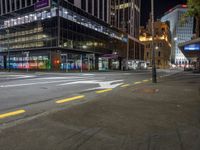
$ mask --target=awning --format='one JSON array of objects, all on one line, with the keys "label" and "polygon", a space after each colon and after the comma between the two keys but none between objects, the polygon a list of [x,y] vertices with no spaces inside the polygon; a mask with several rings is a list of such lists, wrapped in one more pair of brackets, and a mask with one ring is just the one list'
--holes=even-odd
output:
[{"label": "awning", "polygon": [[198,39],[195,39],[182,43],[179,44],[179,47],[182,52],[185,56],[186,58],[191,59],[195,59],[199,57],[200,57],[200,38],[196,38]]}]

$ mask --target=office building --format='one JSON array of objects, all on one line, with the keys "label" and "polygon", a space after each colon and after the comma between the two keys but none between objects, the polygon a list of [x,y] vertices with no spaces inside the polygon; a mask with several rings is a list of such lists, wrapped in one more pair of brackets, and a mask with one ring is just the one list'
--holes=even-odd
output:
[{"label": "office building", "polygon": [[[109,5],[104,6],[110,1],[82,0],[83,1],[74,0],[42,0],[38,1],[34,0],[16,0],[14,1],[0,0],[1,11],[0,20],[0,67],[3,69],[20,69],[43,70],[69,71],[73,70],[86,71],[94,70],[121,69],[124,60],[127,60],[127,56],[132,57],[127,53],[131,53],[127,47],[131,45],[129,42],[129,35],[126,33],[114,27],[110,26],[108,14]],[[139,47],[132,56],[139,59],[140,55],[139,50],[142,51],[142,46]]]},{"label": "office building", "polygon": [[178,5],[176,6],[165,13],[161,19],[162,23],[163,22],[169,21],[170,25],[170,29],[172,38],[172,44],[171,63],[174,64],[175,64],[179,66],[183,66],[189,62],[180,50],[178,46],[178,44],[186,41],[189,41],[193,35],[193,26],[194,20],[192,17],[188,17],[186,22],[181,22],[181,20],[184,14],[187,10],[187,5]]},{"label": "office building", "polygon": [[140,14],[141,0],[111,0],[111,13],[110,17],[111,25],[112,25],[118,28],[127,33],[131,36],[138,39],[139,37],[140,18]]},{"label": "office building", "polygon": [[[155,21],[154,24],[155,35],[154,38],[155,56],[155,61],[156,67],[161,69],[165,69],[169,68],[170,64],[171,42],[169,26],[167,23],[164,23],[159,21]],[[149,67],[152,67],[152,39],[151,20],[149,19],[148,23],[146,27],[147,28],[141,27],[140,32],[140,41],[142,41],[145,46],[144,55],[144,59]]]}]

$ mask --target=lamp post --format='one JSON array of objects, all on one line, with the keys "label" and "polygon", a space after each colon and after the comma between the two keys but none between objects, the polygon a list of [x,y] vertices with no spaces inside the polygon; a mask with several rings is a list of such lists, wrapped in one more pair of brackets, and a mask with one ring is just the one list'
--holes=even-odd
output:
[{"label": "lamp post", "polygon": [[155,54],[154,39],[154,0],[151,0],[151,11],[152,19],[151,17],[152,23],[152,83],[157,83],[157,76],[156,69],[155,58]]}]

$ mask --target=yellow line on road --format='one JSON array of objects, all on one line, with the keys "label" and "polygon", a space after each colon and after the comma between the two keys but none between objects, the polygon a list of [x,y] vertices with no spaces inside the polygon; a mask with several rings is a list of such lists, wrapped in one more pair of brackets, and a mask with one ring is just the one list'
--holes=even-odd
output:
[{"label": "yellow line on road", "polygon": [[137,84],[141,84],[143,82],[134,82],[135,86]]},{"label": "yellow line on road", "polygon": [[64,99],[60,100],[57,100],[56,103],[59,104],[64,103],[75,100],[84,98],[86,96],[83,95],[79,95],[81,96],[77,96]]},{"label": "yellow line on road", "polygon": [[108,89],[96,91],[97,94],[99,94],[111,91],[113,90],[110,88]]},{"label": "yellow line on road", "polygon": [[143,82],[148,82],[150,80],[143,80]]},{"label": "yellow line on road", "polygon": [[21,114],[27,112],[24,110],[19,110],[15,111],[2,114],[0,114],[0,119],[2,119],[13,116]]},{"label": "yellow line on road", "polygon": [[121,86],[122,88],[130,86],[130,84],[125,84]]}]

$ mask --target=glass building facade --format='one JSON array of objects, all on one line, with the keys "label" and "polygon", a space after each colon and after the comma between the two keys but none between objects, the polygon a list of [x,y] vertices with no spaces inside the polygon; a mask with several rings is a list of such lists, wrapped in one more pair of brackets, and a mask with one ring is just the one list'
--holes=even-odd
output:
[{"label": "glass building facade", "polygon": [[33,5],[24,9],[20,9],[14,13],[2,15],[0,17],[1,20],[0,25],[0,69],[21,69],[44,70],[61,70],[65,71],[76,70],[95,70],[99,68],[106,69],[120,69],[121,61],[122,59],[126,58],[127,52],[128,35],[112,27],[108,24],[73,5],[73,2],[63,1],[58,2],[57,0],[51,0],[51,6],[45,9],[35,10]]},{"label": "glass building facade", "polygon": [[137,39],[139,39],[139,35],[140,19],[140,14],[141,0],[111,0],[110,3],[111,3],[110,14],[110,21],[112,25],[118,28],[127,33],[133,37]]},{"label": "glass building facade", "polygon": [[171,9],[167,12],[165,14],[161,19],[162,22],[164,22],[168,21],[170,25],[170,29],[171,33],[172,41],[171,40],[172,45],[172,49],[171,54],[172,52],[171,59],[171,63],[174,64],[181,66],[183,66],[186,64],[188,64],[188,60],[187,59],[183,54],[179,48],[178,45],[181,43],[191,40],[191,39],[193,35],[193,28],[194,20],[192,17],[188,17],[186,22],[185,23],[181,23],[181,20],[184,14],[186,13],[187,9],[187,5],[177,5],[177,6]]}]

